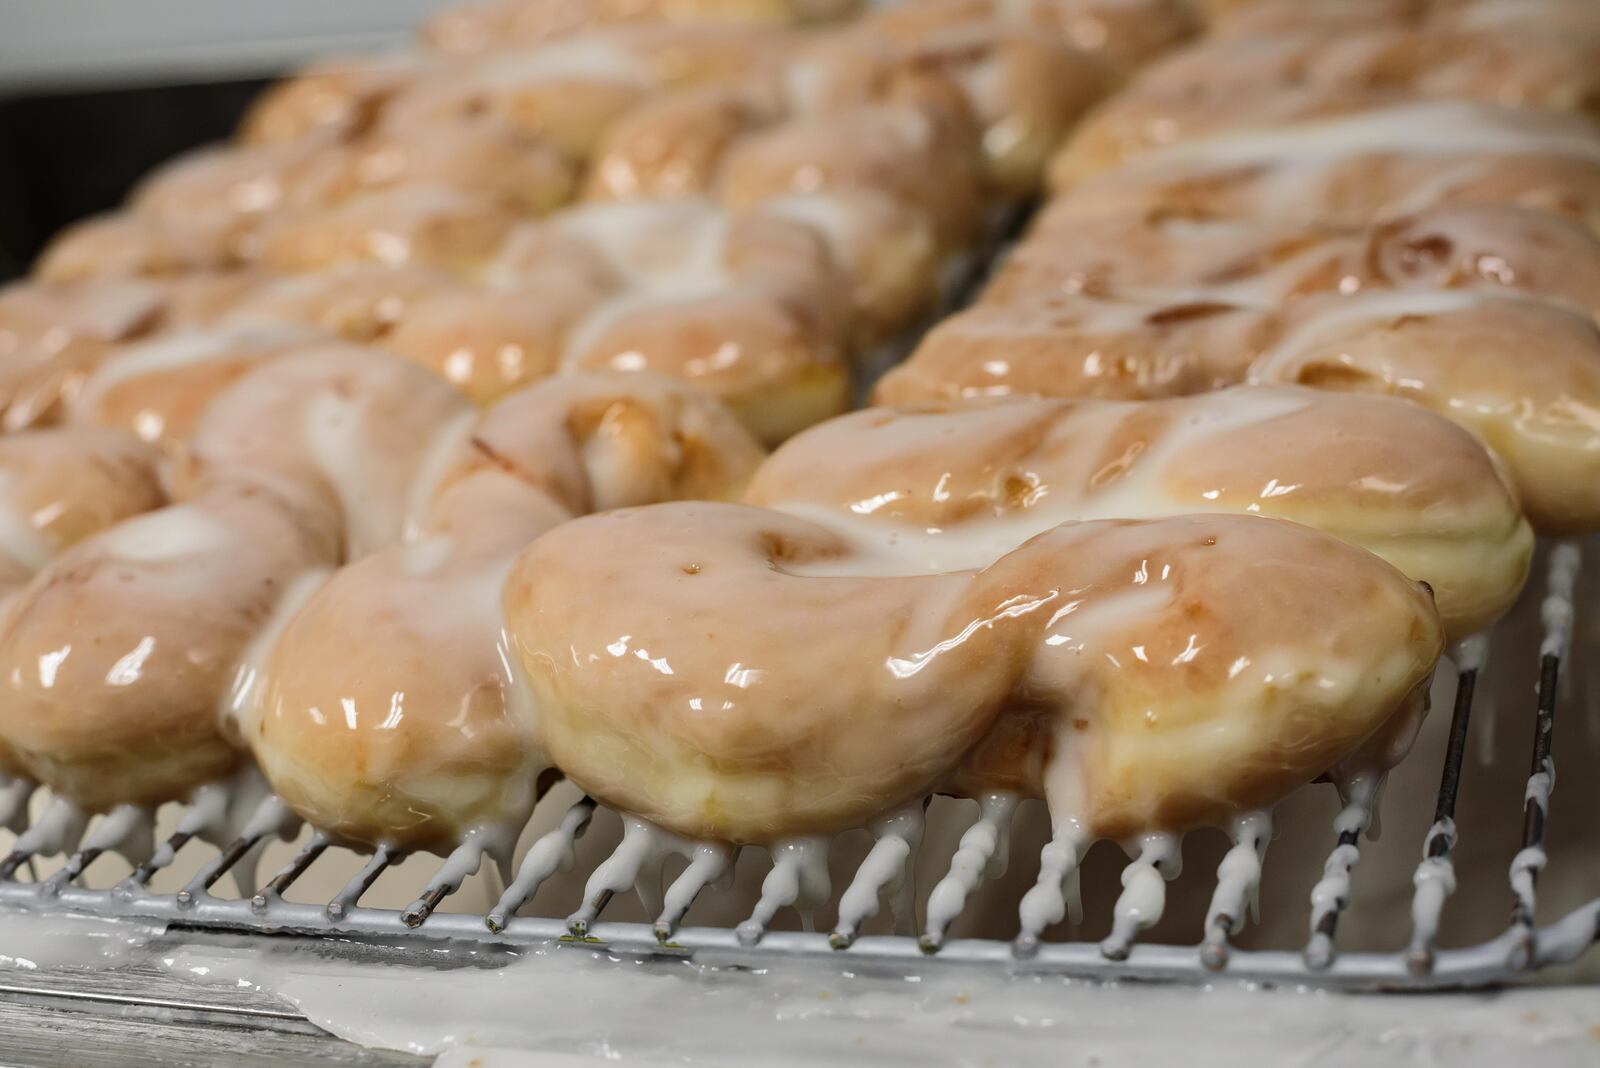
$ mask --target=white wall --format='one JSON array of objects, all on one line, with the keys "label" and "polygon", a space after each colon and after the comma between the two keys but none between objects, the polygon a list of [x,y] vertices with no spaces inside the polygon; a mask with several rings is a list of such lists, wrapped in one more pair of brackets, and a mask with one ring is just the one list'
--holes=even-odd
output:
[{"label": "white wall", "polygon": [[369,50],[402,44],[428,12],[444,5],[443,0],[0,0],[0,93],[22,89],[213,79],[267,74],[305,58],[343,49]]}]

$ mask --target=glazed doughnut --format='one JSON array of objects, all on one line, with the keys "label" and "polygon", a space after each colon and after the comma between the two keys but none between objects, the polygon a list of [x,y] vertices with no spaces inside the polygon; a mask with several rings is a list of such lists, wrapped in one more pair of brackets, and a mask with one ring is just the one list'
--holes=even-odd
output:
[{"label": "glazed doughnut", "polygon": [[92,217],[67,227],[51,240],[32,267],[33,278],[48,283],[67,283],[96,278],[166,276],[230,268],[241,262],[240,235],[232,224],[198,220],[175,222],[127,212],[114,212]]},{"label": "glazed doughnut", "polygon": [[488,117],[446,124],[376,133],[346,147],[321,153],[302,179],[305,201],[332,205],[377,191],[402,187],[444,187],[465,195],[486,198],[513,212],[533,216],[545,215],[571,199],[578,181],[572,164],[552,149],[522,137],[504,123]]},{"label": "glazed doughnut", "polygon": [[528,384],[562,372],[567,340],[583,321],[612,298],[612,289],[586,276],[550,269],[532,273],[512,284],[492,289],[465,288],[436,294],[414,304],[381,343],[387,349],[436,372],[478,405],[487,405]]},{"label": "glazed doughnut", "polygon": [[396,132],[474,117],[491,116],[509,124],[514,130],[580,161],[589,159],[609,125],[659,91],[674,87],[744,84],[780,70],[790,46],[786,35],[750,27],[655,24],[599,30],[519,52],[496,53],[461,68],[447,68],[398,93],[384,109],[380,128]]},{"label": "glazed doughnut", "polygon": [[294,204],[311,171],[337,147],[317,138],[288,143],[246,146],[223,144],[208,146],[182,154],[146,175],[128,196],[128,206],[133,212],[177,226],[201,218],[220,228],[242,230],[264,216]]},{"label": "glazed doughnut", "polygon": [[160,476],[160,454],[148,444],[120,431],[95,426],[21,431],[0,436],[0,592],[0,597],[7,597],[66,548],[123,520],[161,506],[167,500]]},{"label": "glazed doughnut", "polygon": [[744,499],[850,533],[853,541],[918,561],[918,571],[981,567],[996,551],[1068,521],[1230,512],[1275,516],[1321,529],[1369,550],[1432,589],[1446,630],[1455,639],[1483,630],[1507,610],[1523,586],[1534,539],[1504,469],[1470,432],[1395,400],[1247,385],[1185,398],[1138,402],[1013,399],[941,409],[867,410],[830,421],[796,436],[764,464]]},{"label": "glazed doughnut", "polygon": [[1357,300],[1311,302],[1293,312],[1288,330],[1251,366],[1250,377],[1254,381],[1309,384],[1324,389],[1390,394],[1421,404],[1472,430],[1505,460],[1531,522],[1542,534],[1577,536],[1600,527],[1600,493],[1590,489],[1600,477],[1600,336],[1590,318],[1536,302],[1478,298],[1460,293],[1383,294]]},{"label": "glazed doughnut", "polygon": [[206,409],[217,396],[257,366],[290,354],[305,354],[308,359],[361,351],[313,329],[280,326],[269,329],[247,328],[181,331],[120,348],[87,374],[66,405],[68,421],[124,429],[146,442],[174,447],[185,446]]},{"label": "glazed doughnut", "polygon": [[1548,33],[1540,29],[1494,27],[1478,30],[1386,30],[1333,37],[1322,35],[1203,41],[1152,65],[1131,88],[1103,106],[1076,131],[1063,152],[1075,159],[1056,165],[1056,172],[1095,173],[1154,149],[1288,117],[1403,100],[1462,99],[1532,109],[1569,110],[1600,119],[1594,104],[1600,84],[1592,59],[1600,47],[1599,22],[1581,34]]},{"label": "glazed doughnut", "polygon": [[259,242],[259,261],[268,268],[292,272],[320,270],[364,263],[376,263],[392,267],[417,265],[467,273],[481,269],[495,254],[521,216],[493,199],[441,186],[400,186],[363,195],[330,207],[312,208],[281,214],[263,222],[255,239]]},{"label": "glazed doughnut", "polygon": [[782,119],[787,112],[775,93],[758,84],[693,87],[641,103],[605,129],[595,150],[585,184],[585,199],[596,200],[665,198],[708,194],[714,190],[724,154],[739,138]]},{"label": "glazed doughnut", "polygon": [[1359,231],[1340,231],[1248,219],[1188,219],[1159,212],[1088,218],[1076,212],[1044,212],[1026,239],[1006,260],[984,292],[984,302],[1002,304],[1067,293],[1172,299],[1173,295],[1264,308],[1316,293],[1349,293],[1391,289],[1468,290],[1533,296],[1600,315],[1600,238],[1579,224],[1538,211],[1502,204],[1454,204],[1380,220]]},{"label": "glazed doughnut", "polygon": [[[954,196],[966,195],[968,152],[936,158],[927,149],[878,143],[877,152],[909,155],[865,176],[851,172],[871,134],[865,129],[861,141],[839,138],[839,128],[815,119],[790,119],[771,93],[745,86],[689,89],[640,106],[608,129],[589,172],[588,199],[624,200],[723,194],[734,211],[779,215],[806,224],[824,236],[836,261],[849,274],[858,348],[872,345],[907,328],[935,301],[949,247],[937,238],[954,224],[942,221],[955,209],[969,215],[959,225],[972,226],[971,206],[939,197],[934,208],[903,195],[898,171],[934,167],[955,172]],[[810,175],[828,175],[816,189],[806,180]],[[767,135],[753,146],[742,143],[763,130]],[[753,158],[789,154],[785,160]],[[756,173],[775,164],[778,173]]]},{"label": "glazed doughnut", "polygon": [[458,292],[466,288],[464,281],[438,269],[416,266],[390,267],[379,264],[353,264],[329,270],[262,280],[214,322],[216,326],[272,329],[291,324],[318,328],[357,343],[377,342],[390,334],[412,309],[431,297]]},{"label": "glazed doughnut", "polygon": [[152,330],[163,315],[161,286],[146,280],[100,279],[67,285],[20,281],[0,288],[0,407],[10,409],[24,381],[53,363],[94,362],[109,346]]},{"label": "glazed doughnut", "polygon": [[[936,789],[957,789],[958,770],[970,753],[984,758],[962,778],[1017,786],[1047,797],[1055,819],[1109,838],[1216,823],[1242,809],[1263,806],[1373,747],[1403,753],[1444,638],[1428,593],[1364,550],[1299,525],[1249,515],[1066,524],[990,554],[980,570],[921,571],[909,556],[877,552],[826,526],[755,507],[668,503],[575,520],[542,536],[518,558],[505,587],[507,628],[538,711],[538,735],[558,766],[590,795],[680,834],[743,843],[850,828]],[[596,588],[627,589],[657,609],[641,615],[613,599],[584,596]],[[981,745],[996,728],[1027,743],[1001,758]]]},{"label": "glazed doughnut", "polygon": [[1072,194],[1053,201],[1052,212],[1062,218],[1153,211],[1197,219],[1250,217],[1354,229],[1381,218],[1453,203],[1506,203],[1571,217],[1600,233],[1600,127],[1578,116],[1538,113],[1464,101],[1423,101],[1202,137],[1146,153],[1125,167],[1081,181],[1070,169],[1075,157],[1063,153],[1055,182]]},{"label": "glazed doughnut", "polygon": [[966,113],[934,103],[864,104],[840,111],[805,115],[742,139],[726,156],[721,180],[725,204],[744,210],[771,198],[795,194],[868,189],[883,192],[920,211],[932,221],[945,250],[968,245],[983,223],[982,179],[975,131]]},{"label": "glazed doughnut", "polygon": [[886,192],[859,188],[771,197],[759,202],[750,212],[759,215],[770,215],[807,225],[825,240],[834,261],[847,275],[856,354],[870,353],[870,346],[895,337],[913,325],[939,300],[949,260],[942,254],[934,223],[927,215]]},{"label": "glazed doughnut", "polygon": [[243,734],[278,795],[310,822],[346,841],[447,852],[471,832],[487,829],[508,846],[532,809],[536,783],[549,763],[528,730],[527,716],[511,709],[516,692],[507,671],[498,605],[501,581],[517,551],[542,532],[585,511],[688,496],[717,498],[735,495],[762,452],[715,402],[684,385],[646,375],[575,376],[558,379],[512,395],[455,438],[411,538],[343,567],[298,609],[255,663],[258,681],[240,717]]},{"label": "glazed doughnut", "polygon": [[820,236],[810,228],[773,215],[730,216],[701,200],[596,205],[566,212],[508,242],[492,273],[503,286],[559,272],[609,288],[607,299],[591,306],[592,292],[576,285],[583,307],[566,318],[549,311],[551,324],[568,328],[559,343],[564,367],[627,371],[652,370],[691,381],[724,400],[763,441],[775,442],[844,408],[848,384],[843,359],[847,336],[845,285]]},{"label": "glazed doughnut", "polygon": [[1391,394],[1414,400],[1479,434],[1505,459],[1526,515],[1540,533],[1561,535],[1600,528],[1600,493],[1591,493],[1600,397],[1600,338],[1589,318],[1552,304],[1476,293],[1420,291],[1302,298],[1283,309],[1252,309],[1204,299],[1160,304],[1071,297],[1005,306],[980,305],[947,320],[927,336],[908,362],[894,369],[878,384],[877,402],[904,405],[969,397],[1027,394],[1135,399],[1189,394],[1249,379]]},{"label": "glazed doughnut", "polygon": [[1212,35],[1262,37],[1288,33],[1348,33],[1384,25],[1441,29],[1526,25],[1581,28],[1594,25],[1594,9],[1584,0],[1345,0],[1335,4],[1309,4],[1299,0],[1205,0]]},{"label": "glazed doughnut", "polygon": [[684,23],[808,24],[835,20],[851,14],[861,5],[857,0],[634,0],[490,0],[446,8],[423,27],[422,38],[433,47],[449,53],[475,53],[497,49],[522,47],[598,26],[639,21],[662,21]]},{"label": "glazed doughnut", "polygon": [[883,5],[866,15],[861,22],[873,31],[904,42],[919,42],[977,22],[996,22],[1033,35],[1057,40],[1083,52],[1103,59],[1124,75],[1195,34],[1201,28],[1197,12],[1189,0],[920,0]]},{"label": "glazed doughnut", "polygon": [[90,279],[68,284],[22,282],[0,289],[0,425],[9,430],[50,422],[62,415],[63,402],[70,403],[87,374],[119,346],[169,330],[209,323],[224,313],[256,283],[248,273],[182,275],[171,279]]},{"label": "glazed doughnut", "polygon": [[[159,473],[159,456],[153,448],[119,431],[97,428],[53,428],[0,435],[0,614],[31,577],[67,547],[128,518],[157,507],[166,500]],[[0,740],[0,773],[14,778],[28,775],[19,757]]]},{"label": "glazed doughnut", "polygon": [[[194,412],[233,376],[269,352],[260,340],[311,341],[307,328],[385,347],[440,374],[482,404],[535,380],[571,368],[653,369],[697,382],[734,406],[763,437],[776,441],[843,408],[847,386],[844,358],[872,325],[910,314],[935,278],[927,234],[871,194],[783,198],[736,216],[702,200],[594,205],[510,232],[480,285],[427,267],[362,264],[263,282],[213,318],[208,341],[178,340],[121,363],[113,376],[132,407],[108,421],[146,420],[153,432],[180,411]],[[851,323],[851,298],[870,302],[866,324]],[[248,343],[230,347],[227,338],[242,331]],[[161,373],[144,382],[146,365]]]},{"label": "glazed doughnut", "polygon": [[32,776],[87,810],[176,799],[230,771],[241,755],[221,730],[217,711],[235,684],[236,664],[296,583],[396,538],[405,517],[405,494],[433,436],[470,409],[445,383],[401,361],[360,351],[277,360],[242,380],[208,407],[174,487],[178,503],[130,519],[74,544],[46,565],[10,603],[1,626],[0,736]]},{"label": "glazed doughnut", "polygon": [[315,135],[346,141],[363,135],[375,125],[383,107],[399,91],[442,66],[444,61],[429,55],[400,52],[376,56],[349,56],[322,60],[267,88],[255,99],[241,121],[237,139],[246,144],[273,144],[300,140]]},{"label": "glazed doughnut", "polygon": [[877,29],[869,18],[854,31],[831,34],[796,57],[786,72],[791,94],[803,110],[818,112],[893,96],[896,86],[913,79],[942,78],[958,89],[977,122],[988,184],[1006,197],[1026,197],[1037,191],[1048,159],[1083,113],[1106,93],[1112,73],[1103,62],[1048,36],[996,21],[965,22],[909,42],[899,42]]}]

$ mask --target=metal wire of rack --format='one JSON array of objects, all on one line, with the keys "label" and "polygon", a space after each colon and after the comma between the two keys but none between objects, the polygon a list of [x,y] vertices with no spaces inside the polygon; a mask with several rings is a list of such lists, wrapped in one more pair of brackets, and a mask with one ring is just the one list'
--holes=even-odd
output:
[{"label": "metal wire of rack", "polygon": [[[1434,811],[1415,874],[1410,942],[1392,952],[1339,953],[1336,940],[1372,812],[1371,790],[1353,789],[1334,823],[1334,843],[1312,896],[1308,938],[1301,952],[1235,948],[1272,834],[1265,819],[1240,819],[1232,829],[1233,846],[1220,862],[1200,941],[1189,946],[1139,942],[1156,915],[1120,927],[1101,943],[1044,941],[1037,917],[1015,941],[943,936],[1003,855],[1014,802],[986,798],[929,898],[923,928],[916,936],[909,864],[920,830],[920,815],[875,826],[875,844],[839,897],[856,917],[873,914],[884,896],[899,905],[898,934],[864,935],[846,919],[828,933],[770,930],[777,911],[828,896],[826,887],[806,886],[805,865],[777,849],[753,914],[737,927],[683,926],[684,915],[699,896],[727,883],[735,851],[691,842],[681,849],[689,864],[659,898],[647,892],[651,873],[637,840],[649,828],[631,819],[621,843],[589,874],[581,907],[565,920],[518,915],[556,871],[568,867],[599,806],[582,797],[527,851],[518,873],[486,916],[438,911],[483,854],[482,844],[469,841],[444,861],[408,908],[387,910],[360,904],[376,879],[403,858],[393,849],[377,849],[344,888],[321,905],[291,902],[283,895],[335,844],[317,832],[251,896],[231,901],[211,892],[222,877],[297,822],[276,797],[261,797],[235,837],[199,867],[176,893],[154,893],[148,886],[216,812],[218,793],[198,799],[165,842],[116,886],[97,889],[82,885],[84,873],[101,854],[117,850],[142,820],[108,818],[89,831],[57,802],[32,823],[0,863],[0,904],[248,933],[385,940],[398,937],[522,945],[557,942],[756,966],[795,956],[840,954],[881,961],[957,962],[1021,971],[1099,978],[1203,982],[1220,975],[1269,983],[1352,989],[1420,989],[1494,986],[1580,957],[1600,939],[1600,894],[1543,928],[1537,924],[1538,878],[1545,868],[1562,666],[1569,657],[1580,552],[1575,544],[1557,544],[1548,552],[1530,768],[1523,796],[1521,847],[1508,869],[1512,916],[1500,936],[1466,948],[1438,949],[1440,911],[1456,886],[1452,862],[1459,834],[1454,821],[1477,683],[1487,640],[1474,640],[1455,650],[1458,678]],[[1082,846],[1057,840],[1044,847],[1034,890],[1069,902]],[[600,918],[615,896],[633,886],[650,902],[654,923],[608,922]],[[1129,864],[1124,895],[1143,877],[1158,884],[1173,875],[1173,859],[1147,848]],[[41,882],[20,879],[36,856],[70,851],[63,867]],[[0,821],[27,812],[26,783],[0,789]]]}]

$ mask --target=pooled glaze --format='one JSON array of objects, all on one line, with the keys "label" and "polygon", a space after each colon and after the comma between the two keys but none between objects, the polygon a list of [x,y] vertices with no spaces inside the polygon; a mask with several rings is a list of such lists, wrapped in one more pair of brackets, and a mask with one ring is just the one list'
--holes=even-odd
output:
[{"label": "pooled glaze", "polygon": [[[1266,804],[1402,727],[1443,645],[1442,633],[1427,595],[1370,555],[1304,528],[1261,518],[1224,516],[1061,525],[999,556],[981,571],[864,576],[848,534],[775,512],[715,505],[663,505],[575,521],[548,533],[519,557],[505,591],[509,632],[540,710],[540,734],[555,763],[590,794],[687,837],[753,842],[851,827],[956,780],[962,791],[1013,789],[1048,798],[1055,818],[1104,836],[1195,826]],[[578,592],[599,586],[626,587],[664,607],[659,619],[620,613]],[[1076,799],[1045,787],[1060,766],[1075,767]],[[1317,654],[1289,635],[1317,633]]]}]

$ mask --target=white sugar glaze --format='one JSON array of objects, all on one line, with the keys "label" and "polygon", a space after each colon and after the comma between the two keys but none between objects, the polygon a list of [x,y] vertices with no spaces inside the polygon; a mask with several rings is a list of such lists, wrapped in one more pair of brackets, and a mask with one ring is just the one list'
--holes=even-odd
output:
[{"label": "white sugar glaze", "polygon": [[950,863],[948,874],[934,887],[928,898],[924,945],[931,948],[940,944],[947,928],[962,912],[969,897],[982,881],[1003,876],[1008,864],[1011,823],[1020,799],[1013,793],[991,792],[979,799],[979,818],[962,836]]},{"label": "white sugar glaze", "polygon": [[778,968],[728,970],[683,964],[646,965],[572,947],[537,950],[504,967],[453,971],[331,961],[298,954],[248,954],[206,947],[165,953],[161,962],[171,974],[200,983],[258,988],[296,1007],[323,1028],[362,1044],[432,1056],[461,1045],[455,1063],[470,1063],[480,1048],[523,1052],[523,1064],[545,1065],[530,1052],[581,1055],[630,1064],[749,1065],[754,1050],[763,1065],[879,1064],[1048,1066],[1105,1064],[1223,1066],[1315,1063],[1320,1066],[1501,1065],[1538,1050],[1546,1058],[1591,1054],[1600,1010],[1590,992],[1549,990],[1411,998],[1357,997],[1247,989],[1221,981],[1213,988],[1121,987],[945,966],[888,975],[840,961],[791,961]]},{"label": "white sugar glaze", "polygon": [[[1216,402],[1198,409],[1160,435],[1129,475],[1115,480],[1107,490],[1081,495],[1044,496],[1040,502],[998,518],[977,518],[944,528],[927,528],[872,516],[872,502],[857,502],[849,512],[802,503],[775,502],[771,507],[829,528],[852,542],[852,554],[792,567],[795,573],[818,575],[862,575],[885,576],[940,573],[985,567],[1032,537],[1071,521],[1154,518],[1204,510],[1203,504],[1186,495],[1181,501],[1166,493],[1162,484],[1169,468],[1198,443],[1229,430],[1289,416],[1308,407],[1310,394],[1292,390],[1237,390],[1213,395]],[[1125,406],[1107,404],[1102,411],[1109,423],[1120,416]]]},{"label": "white sugar glaze", "polygon": [[1215,888],[1204,925],[1206,962],[1214,967],[1226,960],[1226,939],[1244,928],[1247,908],[1250,918],[1259,919],[1260,905],[1260,886],[1265,855],[1272,836],[1272,817],[1269,812],[1259,811],[1244,814],[1235,819],[1231,832],[1235,843],[1219,864]]},{"label": "white sugar glaze", "polygon": [[0,557],[10,561],[25,573],[35,572],[44,566],[53,554],[53,547],[36,526],[33,517],[25,513],[21,502],[12,498],[19,479],[13,472],[0,472]]},{"label": "white sugar glaze", "polygon": [[1285,160],[1331,159],[1363,153],[1401,151],[1415,154],[1518,153],[1544,153],[1600,159],[1600,144],[1589,127],[1577,121],[1529,122],[1527,114],[1508,109],[1501,110],[1463,101],[1438,100],[1420,102],[1195,139],[1152,151],[1141,157],[1140,164],[1176,162],[1242,166]]},{"label": "white sugar glaze", "polygon": [[0,978],[11,969],[33,972],[63,970],[71,971],[100,970],[142,958],[149,943],[163,932],[163,928],[125,919],[108,920],[56,910],[26,911],[0,907]]}]

